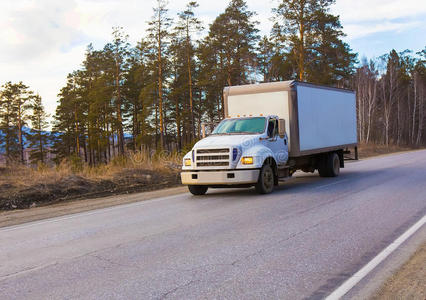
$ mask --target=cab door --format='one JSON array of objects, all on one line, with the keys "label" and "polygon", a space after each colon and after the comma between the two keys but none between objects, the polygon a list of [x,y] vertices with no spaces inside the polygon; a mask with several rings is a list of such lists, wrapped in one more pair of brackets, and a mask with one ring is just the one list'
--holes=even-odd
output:
[{"label": "cab door", "polygon": [[267,135],[268,135],[265,145],[270,148],[274,155],[274,157],[278,165],[283,165],[287,162],[288,158],[288,139],[286,133],[283,138],[279,136],[278,131],[278,119],[275,117],[271,117],[268,121]]}]

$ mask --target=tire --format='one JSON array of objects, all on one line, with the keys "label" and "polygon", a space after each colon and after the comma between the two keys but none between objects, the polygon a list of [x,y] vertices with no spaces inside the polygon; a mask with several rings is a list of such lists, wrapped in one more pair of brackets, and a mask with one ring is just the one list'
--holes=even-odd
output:
[{"label": "tire", "polygon": [[199,185],[188,185],[188,188],[191,194],[192,193],[194,195],[203,195],[207,192],[208,188],[207,186]]},{"label": "tire", "polygon": [[274,175],[272,167],[268,164],[267,163],[262,166],[262,167],[259,174],[259,178],[258,181],[255,186],[256,191],[261,194],[268,194],[272,192],[274,188]]},{"label": "tire", "polygon": [[329,158],[330,161],[329,162],[330,166],[329,177],[336,177],[339,175],[340,171],[340,160],[338,155],[336,154],[338,153],[330,153]]},{"label": "tire", "polygon": [[340,171],[340,160],[338,155],[334,152],[324,155],[320,160],[318,166],[319,175],[322,177],[335,177],[339,175]]},{"label": "tire", "polygon": [[318,163],[318,170],[320,177],[328,177],[328,170],[327,166],[328,158],[328,154],[324,154],[326,155],[321,155],[321,156]]}]

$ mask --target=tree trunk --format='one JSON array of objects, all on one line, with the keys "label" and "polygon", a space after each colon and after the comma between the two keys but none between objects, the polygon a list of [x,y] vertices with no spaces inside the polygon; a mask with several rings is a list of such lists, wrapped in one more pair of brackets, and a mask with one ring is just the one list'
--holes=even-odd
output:
[{"label": "tree trunk", "polygon": [[415,124],[416,114],[416,110],[417,102],[416,104],[417,98],[417,74],[415,71],[414,76],[414,82],[413,86],[414,90],[414,99],[412,120],[412,127],[411,140],[411,144],[413,144],[414,146],[415,140]]},{"label": "tree trunk", "polygon": [[304,81],[304,29],[302,21],[299,27],[300,42],[299,49],[299,79],[300,81]]},{"label": "tree trunk", "polygon": [[18,106],[18,139],[19,143],[20,159],[21,163],[23,164],[25,163],[24,158],[24,147],[23,143],[22,124],[22,110],[21,106]]},{"label": "tree trunk", "polygon": [[[417,134],[416,145],[420,145],[422,137],[423,130],[424,114],[424,109],[425,111],[424,104],[424,86],[420,86],[419,96],[419,121],[418,130]],[[419,84],[423,84],[422,82]]]},{"label": "tree trunk", "polygon": [[374,110],[376,98],[376,94],[377,82],[375,78],[374,77],[374,82],[375,83],[371,84],[371,79],[370,82],[368,107],[368,111],[367,118],[368,118],[367,122],[367,126],[366,143],[368,143],[370,139],[371,126],[372,121],[372,117]]},{"label": "tree trunk", "polygon": [[120,155],[124,155],[124,137],[122,120],[121,103],[121,92],[119,80],[120,72],[120,67],[118,61],[116,61],[116,86],[117,90],[116,109],[117,116],[118,136],[118,143],[119,153]]},{"label": "tree trunk", "polygon": [[400,145],[401,139],[401,126],[400,109],[400,103],[401,99],[399,96],[397,99],[397,128],[396,132],[397,136],[397,145]]},{"label": "tree trunk", "polygon": [[300,37],[299,46],[298,64],[299,70],[299,79],[300,81],[304,81],[304,72],[305,74],[304,65],[305,56],[304,41],[304,35],[305,31],[304,24],[304,8],[305,10],[304,1],[303,3],[302,1],[301,6],[299,13],[299,39]]},{"label": "tree trunk", "polygon": [[42,119],[38,118],[38,132],[39,144],[40,160],[43,165],[45,161],[44,158],[44,153],[43,148],[42,131],[41,120]]},{"label": "tree trunk", "polygon": [[178,97],[176,97],[175,106],[176,121],[177,137],[177,147],[179,152],[182,148],[182,144],[181,125],[181,118],[179,110],[179,102]]},{"label": "tree trunk", "polygon": [[158,17],[158,90],[159,104],[158,102],[159,110],[160,132],[160,141],[161,149],[164,149],[164,130],[163,109],[163,90],[162,92],[163,87],[162,76],[163,78],[162,69],[162,52],[161,31],[161,17],[160,12],[159,10]]},{"label": "tree trunk", "polygon": [[79,135],[78,118],[77,108],[77,104],[75,102],[74,107],[74,115],[75,131],[75,135],[76,149],[76,153],[79,158],[80,156],[80,148]]},{"label": "tree trunk", "polygon": [[137,107],[136,103],[133,107],[133,111],[132,126],[132,133],[133,147],[133,151],[136,151],[137,147],[136,142],[137,144],[137,135],[139,134],[138,131],[138,127],[137,129],[138,124]]},{"label": "tree trunk", "polygon": [[154,143],[155,145],[155,149],[158,149],[158,137],[159,133],[157,132],[159,132],[158,119],[158,103],[156,103],[155,108],[155,139]]},{"label": "tree trunk", "polygon": [[[194,140],[195,136],[194,114],[193,109],[193,99],[192,82],[191,61],[191,52],[190,54],[191,48],[190,41],[189,28],[188,19],[187,21],[186,33],[187,49],[187,54],[188,74],[189,93],[190,107],[190,129],[191,139],[190,137],[191,142]],[[179,149],[181,149],[180,146]]]}]

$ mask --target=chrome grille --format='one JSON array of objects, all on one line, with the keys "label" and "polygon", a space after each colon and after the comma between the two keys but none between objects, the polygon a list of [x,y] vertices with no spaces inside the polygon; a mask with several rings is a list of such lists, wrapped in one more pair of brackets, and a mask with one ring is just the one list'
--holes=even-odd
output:
[{"label": "chrome grille", "polygon": [[201,167],[218,166],[228,166],[229,164],[229,162],[197,162],[197,167]]},{"label": "chrome grille", "polygon": [[218,149],[197,149],[197,154],[201,154],[214,153],[229,153],[229,149],[227,148],[222,148]]},{"label": "chrome grille", "polygon": [[196,152],[196,163],[197,167],[205,167],[226,166],[224,167],[229,166],[230,156],[230,152],[229,148],[219,148],[217,149],[197,149]]},{"label": "chrome grille", "polygon": [[211,155],[207,156],[197,156],[197,161],[202,161],[209,160],[207,161],[214,160],[222,160],[226,159],[227,160],[229,159],[229,155]]}]

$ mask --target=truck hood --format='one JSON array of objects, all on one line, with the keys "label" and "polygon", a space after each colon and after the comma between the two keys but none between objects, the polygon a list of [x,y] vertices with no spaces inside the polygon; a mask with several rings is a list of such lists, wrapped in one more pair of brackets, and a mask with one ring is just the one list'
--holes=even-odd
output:
[{"label": "truck hood", "polygon": [[236,147],[240,146],[246,148],[256,144],[259,140],[260,134],[254,135],[215,135],[209,136],[197,142],[194,146],[194,148],[202,148],[223,147]]}]

